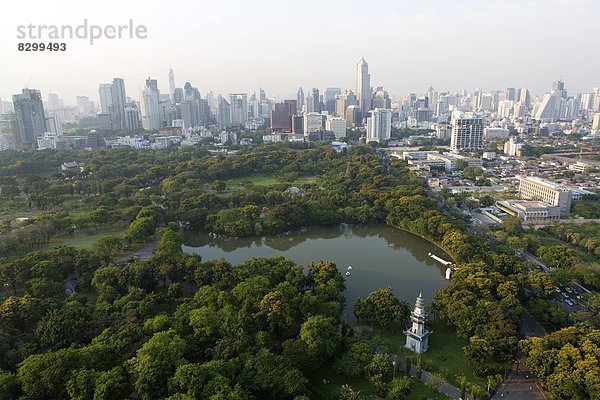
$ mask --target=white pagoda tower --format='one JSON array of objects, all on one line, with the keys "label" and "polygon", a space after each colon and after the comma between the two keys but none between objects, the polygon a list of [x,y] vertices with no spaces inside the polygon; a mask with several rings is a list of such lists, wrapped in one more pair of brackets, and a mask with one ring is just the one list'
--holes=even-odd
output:
[{"label": "white pagoda tower", "polygon": [[418,354],[422,354],[428,350],[428,340],[429,336],[432,332],[425,330],[425,321],[426,315],[424,311],[424,307],[422,294],[420,293],[416,300],[415,307],[411,314],[411,319],[412,325],[409,329],[405,331],[406,339],[406,343],[404,347],[409,349]]}]

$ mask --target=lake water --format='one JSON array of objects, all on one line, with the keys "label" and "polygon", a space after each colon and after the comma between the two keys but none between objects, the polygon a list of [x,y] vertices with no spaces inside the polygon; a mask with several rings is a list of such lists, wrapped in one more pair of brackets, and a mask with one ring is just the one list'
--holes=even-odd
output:
[{"label": "lake water", "polygon": [[352,307],[357,297],[366,297],[370,292],[382,288],[391,287],[395,295],[401,300],[407,301],[412,307],[417,296],[421,291],[428,304],[437,290],[446,284],[445,275],[446,267],[428,256],[430,252],[447,260],[451,260],[443,251],[431,243],[415,235],[385,225],[361,226],[343,224],[335,227],[311,227],[281,235],[232,239],[212,239],[207,233],[185,232],[183,250],[188,253],[200,254],[203,261],[223,258],[235,266],[245,260],[254,257],[266,257],[283,256],[305,267],[313,261],[330,260],[336,263],[344,276],[348,266],[353,266],[350,275],[345,277],[347,287],[344,294],[350,319]]}]

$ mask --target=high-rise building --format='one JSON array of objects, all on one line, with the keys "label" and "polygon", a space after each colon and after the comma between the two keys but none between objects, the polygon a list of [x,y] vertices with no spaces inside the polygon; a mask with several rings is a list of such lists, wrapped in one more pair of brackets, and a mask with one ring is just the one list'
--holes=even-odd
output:
[{"label": "high-rise building", "polygon": [[121,130],[126,130],[125,119],[125,113],[126,95],[124,81],[122,78],[115,78],[113,79],[111,95],[112,101],[112,113],[114,117],[113,122],[114,129]]},{"label": "high-rise building", "polygon": [[312,91],[312,97],[313,107],[311,111],[314,112],[320,113],[322,111],[321,107],[321,103],[319,89],[317,88],[313,88]]},{"label": "high-rise building", "polygon": [[135,103],[128,103],[125,108],[125,123],[127,131],[135,131],[140,130],[142,126],[140,122],[139,110]]},{"label": "high-rise building", "polygon": [[385,91],[383,87],[376,87],[372,93],[371,106],[373,108],[380,108],[391,109],[391,100],[389,95],[387,91]]},{"label": "high-rise building", "polygon": [[348,107],[352,105],[358,105],[356,96],[353,91],[347,90],[342,94],[337,97],[336,102],[335,115],[345,119],[345,114]]},{"label": "high-rise building", "polygon": [[37,137],[42,135],[46,130],[44,109],[40,90],[28,89],[23,89],[21,94],[17,94],[13,96],[13,101],[19,134],[16,146],[20,148],[34,148],[37,144]]},{"label": "high-rise building", "polygon": [[304,94],[302,87],[300,87],[297,92],[297,106],[298,112],[306,111],[304,109],[305,102],[304,104],[305,99]]},{"label": "high-rise building", "polygon": [[483,142],[484,126],[483,119],[470,113],[463,113],[465,114],[452,119],[451,148],[453,151],[466,150],[478,150],[483,148]]},{"label": "high-rise building", "polygon": [[359,106],[364,116],[372,108],[370,103],[371,97],[370,76],[368,70],[368,64],[362,57],[357,66],[357,89],[356,93],[358,100]]},{"label": "high-rise building", "polygon": [[513,101],[517,100],[516,97],[516,89],[514,88],[507,88],[506,91],[506,100]]},{"label": "high-rise building", "polygon": [[361,125],[362,119],[362,113],[358,105],[349,105],[345,112],[346,128],[353,128]]},{"label": "high-rise building", "polygon": [[231,121],[232,125],[237,126],[244,125],[248,118],[248,105],[247,94],[234,94],[230,94]]},{"label": "high-rise building", "polygon": [[157,94],[157,98],[160,98],[160,95],[158,87],[157,80],[156,79],[152,79],[149,77],[148,77],[145,82],[146,88],[148,88],[152,90]]},{"label": "high-rise building", "polygon": [[600,131],[600,112],[594,115],[592,125],[592,130],[595,131]]},{"label": "high-rise building", "polygon": [[289,107],[290,103],[275,103],[273,108],[270,112],[270,133],[287,133],[291,132],[292,128],[292,111]]},{"label": "high-rise building", "polygon": [[259,102],[262,102],[267,100],[265,91],[264,91],[262,87],[260,87],[259,90]]},{"label": "high-rise building", "polygon": [[546,93],[534,116],[535,119],[544,122],[553,122],[558,120],[560,114],[561,102],[561,92],[557,91],[553,91],[550,93]]},{"label": "high-rise building", "polygon": [[64,103],[59,97],[56,93],[48,93],[48,97],[47,110],[44,110],[53,113],[64,107]]},{"label": "high-rise building", "polygon": [[76,101],[78,108],[78,112],[82,115],[88,115],[92,113],[93,109],[93,102],[90,101],[89,97],[85,96],[76,96]]},{"label": "high-rise building", "polygon": [[112,113],[112,84],[99,84],[99,93],[101,113]]},{"label": "high-rise building", "polygon": [[528,90],[525,86],[520,89],[519,95],[519,99],[520,103],[526,107],[527,111],[531,108],[531,98]]},{"label": "high-rise building", "polygon": [[391,136],[391,124],[392,110],[380,108],[377,108],[370,112],[370,115],[367,119],[367,136],[366,138],[367,142],[379,142],[385,140],[389,140]]},{"label": "high-rise building", "polygon": [[19,133],[16,116],[13,112],[0,114],[0,138],[4,143],[5,148],[13,149],[17,147],[17,144]]},{"label": "high-rise building", "polygon": [[174,71],[173,70],[171,67],[169,70],[169,75],[168,73],[170,95],[173,96],[174,93],[176,88]]},{"label": "high-rise building", "polygon": [[593,89],[593,105],[592,110],[595,112],[600,112],[600,87],[598,87]]},{"label": "high-rise building", "polygon": [[319,113],[314,112],[304,113],[303,130],[304,136],[308,136],[312,133],[318,132],[322,132],[323,128],[323,116]]},{"label": "high-rise building", "polygon": [[[151,87],[147,86],[142,90],[141,96],[140,103],[142,121],[142,125],[145,130],[150,130],[154,131],[160,129],[160,117],[159,108],[158,95]],[[147,80],[147,84],[149,83]]]},{"label": "high-rise building", "polygon": [[218,124],[221,128],[225,128],[231,126],[231,110],[230,103],[225,100],[224,98],[220,97],[219,99],[217,115]]},{"label": "high-rise building", "polygon": [[336,139],[341,139],[346,137],[346,122],[344,118],[332,116],[329,116],[326,121],[326,130],[334,133]]},{"label": "high-rise building", "polygon": [[63,134],[62,123],[61,123],[59,114],[55,114],[54,116],[45,118],[46,130],[48,132],[56,134],[58,136],[62,136]]}]

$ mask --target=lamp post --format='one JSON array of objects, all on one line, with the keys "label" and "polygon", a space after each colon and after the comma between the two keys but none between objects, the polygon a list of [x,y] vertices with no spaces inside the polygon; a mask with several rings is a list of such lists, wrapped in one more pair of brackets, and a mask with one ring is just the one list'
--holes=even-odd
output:
[{"label": "lamp post", "polygon": [[395,358],[392,362],[393,366],[393,379],[395,379],[396,365],[396,361]]}]

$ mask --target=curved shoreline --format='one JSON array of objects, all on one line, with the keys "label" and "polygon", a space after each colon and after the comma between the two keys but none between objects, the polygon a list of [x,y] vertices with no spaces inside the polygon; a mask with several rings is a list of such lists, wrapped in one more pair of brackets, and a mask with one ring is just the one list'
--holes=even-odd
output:
[{"label": "curved shoreline", "polygon": [[386,222],[386,225],[391,227],[411,234],[421,238],[434,245],[446,253],[453,263],[456,264],[456,262],[452,254],[439,243],[432,239],[422,235],[414,232],[408,229],[396,226],[397,225],[387,224]]}]

